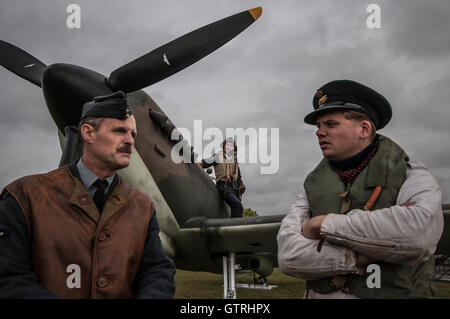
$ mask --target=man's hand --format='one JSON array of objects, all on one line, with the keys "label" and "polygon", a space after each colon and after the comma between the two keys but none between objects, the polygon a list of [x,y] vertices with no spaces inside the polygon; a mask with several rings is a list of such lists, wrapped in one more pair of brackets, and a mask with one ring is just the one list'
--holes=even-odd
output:
[{"label": "man's hand", "polygon": [[203,164],[204,163],[200,162],[197,164],[202,168],[203,168]]},{"label": "man's hand", "polygon": [[303,227],[302,232],[303,236],[309,239],[320,239],[320,233],[321,225],[326,216],[327,215],[322,215],[311,218]]},{"label": "man's hand", "polygon": [[240,195],[244,194],[246,190],[246,188],[244,184],[240,184],[238,188],[238,191]]}]

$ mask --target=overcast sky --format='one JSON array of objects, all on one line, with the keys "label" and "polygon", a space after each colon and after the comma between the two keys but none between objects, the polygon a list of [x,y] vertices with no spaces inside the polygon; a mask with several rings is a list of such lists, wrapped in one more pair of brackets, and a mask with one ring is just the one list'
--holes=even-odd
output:
[{"label": "overcast sky", "polygon": [[[450,136],[449,131],[450,71],[450,4],[448,0],[434,1],[391,0],[387,1],[307,1],[295,0],[261,1],[239,0],[129,0],[50,1],[3,0],[0,4],[0,39],[18,46],[47,64],[62,62],[76,64],[107,75],[116,68],[192,30],[233,14],[258,6],[264,7],[262,17],[228,44],[192,66],[171,77],[145,89],[177,126],[192,129],[195,120],[203,119],[203,128],[216,127],[225,132],[225,128],[279,128],[280,169],[276,175],[260,175],[260,164],[242,164],[241,169],[247,192],[244,197],[244,206],[256,209],[261,215],[286,213],[306,175],[316,166],[321,156],[313,128],[303,123],[304,116],[312,110],[312,98],[316,90],[326,82],[337,79],[352,79],[374,88],[389,100],[393,108],[393,119],[380,133],[388,136],[402,146],[412,159],[426,163],[442,188],[444,202],[450,202]],[[41,89],[2,68],[0,72],[0,187],[24,175],[52,170],[58,166],[61,153],[54,124],[47,110]],[[81,29],[68,29],[66,8],[71,2],[81,6]],[[381,29],[367,28],[367,5],[377,3],[381,9]]]}]

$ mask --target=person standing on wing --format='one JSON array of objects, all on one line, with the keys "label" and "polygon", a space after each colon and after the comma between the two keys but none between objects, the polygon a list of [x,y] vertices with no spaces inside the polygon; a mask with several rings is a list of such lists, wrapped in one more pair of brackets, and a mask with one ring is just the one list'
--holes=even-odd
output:
[{"label": "person standing on wing", "polygon": [[230,137],[224,140],[222,144],[222,149],[214,155],[207,159],[203,159],[199,165],[204,168],[214,166],[214,169],[216,177],[216,186],[220,195],[231,208],[231,218],[242,217],[243,215],[243,207],[241,201],[242,196],[246,189],[241,178],[241,174],[237,158],[237,145],[233,138]]}]

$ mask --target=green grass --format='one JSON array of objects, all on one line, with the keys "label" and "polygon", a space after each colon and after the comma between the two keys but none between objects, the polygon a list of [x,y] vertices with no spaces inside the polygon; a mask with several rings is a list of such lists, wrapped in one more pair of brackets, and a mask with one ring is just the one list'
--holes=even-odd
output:
[{"label": "green grass", "polygon": [[[223,298],[223,279],[222,275],[214,274],[203,272],[194,272],[178,270],[175,276],[176,288],[176,292],[174,297],[178,299],[219,299]],[[241,288],[237,289],[237,297],[240,299],[302,299],[305,289],[305,281],[300,279],[283,274],[279,269],[275,269],[273,274],[268,277],[268,284],[278,286],[271,290],[263,290],[247,289]],[[450,283],[442,282],[435,282],[438,293],[437,298],[441,298],[450,299]],[[236,274],[236,281],[239,283],[253,283],[253,279],[247,274]]]},{"label": "green grass", "polygon": [[436,298],[445,299],[450,299],[450,282],[435,282],[435,285],[438,291]]}]

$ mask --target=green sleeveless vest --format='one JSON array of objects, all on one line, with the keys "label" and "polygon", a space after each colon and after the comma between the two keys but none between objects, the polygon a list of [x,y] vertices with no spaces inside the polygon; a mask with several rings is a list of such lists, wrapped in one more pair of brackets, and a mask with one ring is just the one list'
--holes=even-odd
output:
[{"label": "green sleeveless vest", "polygon": [[[354,209],[362,209],[372,194],[376,186],[382,186],[382,191],[371,210],[390,207],[396,205],[396,201],[399,190],[406,177],[407,163],[408,157],[401,147],[388,138],[377,134],[377,151],[366,168],[362,171],[351,185],[344,185],[339,176],[330,165],[328,160],[324,158],[314,170],[307,176],[304,185],[309,203],[312,217],[332,213],[336,214],[345,213]],[[344,283],[348,285],[351,293],[361,298],[430,298],[436,294],[436,290],[431,282],[434,272],[434,257],[425,262],[414,266],[401,265],[382,262],[377,262],[381,271],[381,288],[367,288],[367,277],[371,274],[342,276],[307,282],[307,286],[315,292],[325,294],[339,289],[341,285],[335,283]]]}]

